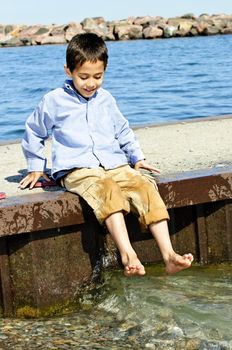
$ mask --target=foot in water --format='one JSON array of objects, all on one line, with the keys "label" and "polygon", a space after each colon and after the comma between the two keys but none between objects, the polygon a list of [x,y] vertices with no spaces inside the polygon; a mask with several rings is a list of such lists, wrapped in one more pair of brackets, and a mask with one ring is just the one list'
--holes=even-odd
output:
[{"label": "foot in water", "polygon": [[194,259],[192,254],[191,253],[185,254],[182,256],[178,254],[174,253],[173,254],[169,256],[169,257],[165,262],[166,267],[165,269],[167,273],[171,275],[176,273],[182,270],[186,269],[190,267]]},{"label": "foot in water", "polygon": [[132,257],[134,258],[122,259],[122,260],[124,267],[124,275],[127,277],[139,276],[143,276],[146,274],[144,266],[141,263],[137,257]]},{"label": "foot in water", "polygon": [[124,270],[124,274],[126,277],[139,276],[144,276],[146,274],[144,266],[141,264],[137,265],[129,265],[125,266]]}]

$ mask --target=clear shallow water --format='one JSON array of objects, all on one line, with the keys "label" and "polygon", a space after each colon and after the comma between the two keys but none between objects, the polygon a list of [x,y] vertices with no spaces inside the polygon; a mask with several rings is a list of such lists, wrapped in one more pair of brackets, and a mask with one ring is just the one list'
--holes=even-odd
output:
[{"label": "clear shallow water", "polygon": [[[232,62],[231,58],[232,40],[232,35],[221,36],[186,38],[179,38],[163,40],[141,40],[121,42],[111,42],[107,43],[110,55],[110,59],[104,86],[115,96],[122,111],[129,120],[132,126],[173,121],[177,120],[220,115],[232,114],[231,100],[232,86]],[[44,93],[61,85],[65,78],[63,70],[66,46],[62,45],[53,46],[42,46],[11,48],[0,49],[0,99],[0,140],[7,140],[21,137],[23,133],[25,120],[35,107]]]},{"label": "clear shallow water", "polygon": [[232,349],[232,329],[231,325],[232,315],[232,264],[223,264],[223,265],[202,267],[196,266],[175,276],[167,277],[163,272],[163,267],[157,266],[147,267],[147,275],[143,278],[134,278],[128,279],[122,276],[122,271],[105,272],[105,283],[91,294],[85,294],[80,300],[80,309],[73,313],[65,316],[48,319],[32,320],[0,320],[0,349],[47,349],[132,349],[162,349],[167,350],[172,349],[186,350],[190,349],[211,350],[223,350]]}]

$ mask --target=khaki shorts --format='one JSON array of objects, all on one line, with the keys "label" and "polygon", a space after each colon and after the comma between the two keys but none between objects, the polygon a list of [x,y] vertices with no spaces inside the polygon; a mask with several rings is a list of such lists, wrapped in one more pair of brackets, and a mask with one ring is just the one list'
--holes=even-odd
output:
[{"label": "khaki shorts", "polygon": [[149,179],[146,175],[141,174],[139,171],[132,169],[128,164],[111,170],[106,170],[101,167],[93,169],[86,168],[76,169],[71,172],[63,178],[63,183],[67,190],[81,196],[93,209],[97,219],[102,225],[108,216],[116,212],[123,211],[125,214],[131,211],[137,215],[142,227],[147,227],[152,223],[160,221],[164,219],[169,219],[169,215],[156,187],[154,181]]}]

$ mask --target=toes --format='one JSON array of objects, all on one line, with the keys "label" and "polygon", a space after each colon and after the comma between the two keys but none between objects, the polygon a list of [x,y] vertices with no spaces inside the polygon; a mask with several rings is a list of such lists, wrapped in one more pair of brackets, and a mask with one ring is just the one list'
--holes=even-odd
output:
[{"label": "toes", "polygon": [[183,257],[187,259],[191,262],[195,259],[194,258],[192,254],[190,253],[186,254],[184,254]]},{"label": "toes", "polygon": [[146,275],[144,274],[146,273],[143,265],[126,265],[124,269],[124,274],[128,277],[137,275],[140,276]]}]

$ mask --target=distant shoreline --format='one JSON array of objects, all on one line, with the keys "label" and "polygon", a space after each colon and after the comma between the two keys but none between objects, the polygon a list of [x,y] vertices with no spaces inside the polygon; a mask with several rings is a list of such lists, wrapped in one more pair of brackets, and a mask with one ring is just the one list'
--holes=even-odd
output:
[{"label": "distant shoreline", "polygon": [[107,21],[102,17],[86,18],[79,23],[73,22],[62,25],[53,24],[49,25],[41,25],[37,24],[33,25],[16,25],[12,24],[6,25],[0,25],[0,47],[10,47],[40,45],[67,44],[73,36],[80,33],[89,32],[93,32],[100,36],[107,41],[129,40],[140,39],[148,39],[180,37],[207,36],[211,35],[232,34],[232,15],[222,14],[213,15],[203,14],[199,16],[190,13],[179,17],[167,18],[156,16],[130,17],[126,19],[114,21]]}]

